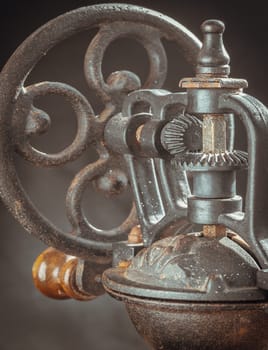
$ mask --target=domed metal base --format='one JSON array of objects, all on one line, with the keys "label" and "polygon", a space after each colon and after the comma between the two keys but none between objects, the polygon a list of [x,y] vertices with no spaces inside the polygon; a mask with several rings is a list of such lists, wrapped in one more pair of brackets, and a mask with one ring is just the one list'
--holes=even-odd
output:
[{"label": "domed metal base", "polygon": [[268,298],[268,293],[256,286],[256,276],[259,267],[255,260],[245,249],[228,237],[208,238],[199,233],[191,233],[174,237],[169,237],[156,242],[136,255],[127,269],[117,268],[108,269],[104,272],[103,281],[105,288],[114,292],[135,297],[162,300],[203,302],[266,302]]},{"label": "domed metal base", "polygon": [[259,268],[253,257],[238,244],[227,237],[211,239],[204,237],[200,234],[188,234],[163,239],[138,253],[128,268],[114,268],[105,271],[103,275],[103,283],[106,290],[114,297],[125,302],[130,317],[140,335],[155,349],[168,350],[240,350],[268,350],[268,312],[267,293],[256,286],[256,274]]},{"label": "domed metal base", "polygon": [[268,349],[268,303],[232,303],[228,304],[190,303],[186,303],[167,302],[158,300],[147,300],[130,297],[125,297],[124,300],[130,317],[138,332],[154,349],[160,350],[234,350],[261,350]]}]

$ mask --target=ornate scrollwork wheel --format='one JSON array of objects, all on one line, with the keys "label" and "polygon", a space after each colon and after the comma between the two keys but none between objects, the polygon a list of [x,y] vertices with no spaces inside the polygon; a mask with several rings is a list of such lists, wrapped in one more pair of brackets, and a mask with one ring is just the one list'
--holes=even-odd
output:
[{"label": "ornate scrollwork wheel", "polygon": [[[180,24],[171,19],[156,12],[135,6],[112,4],[81,8],[63,15],[49,22],[34,33],[17,49],[2,71],[0,81],[0,159],[1,163],[0,174],[0,195],[12,213],[25,229],[48,245],[78,257],[87,258],[94,256],[110,256],[112,243],[124,239],[130,230],[137,222],[135,203],[128,217],[119,227],[109,230],[102,230],[91,224],[84,215],[81,204],[83,194],[88,184],[93,181],[105,191],[109,193],[116,193],[128,186],[127,175],[121,165],[121,156],[112,151],[104,142],[104,129],[109,119],[121,111],[123,102],[128,93],[141,88],[161,88],[165,80],[167,69],[167,58],[161,39],[174,40],[190,63],[194,61],[200,47],[200,41]],[[13,156],[15,152],[19,153],[22,157],[36,166],[51,167],[60,166],[77,158],[90,147],[96,147],[99,155],[99,159],[80,170],[71,183],[66,196],[67,215],[72,226],[72,232],[64,232],[57,228],[41,214],[27,196],[21,184],[15,168]],[[88,84],[99,96],[103,103],[103,112],[96,116],[88,100],[81,93],[71,86],[58,82],[42,82],[29,86],[24,85],[26,78],[37,63],[51,48],[75,34],[93,28],[98,28],[98,32],[91,42],[86,53],[84,63],[84,72]],[[49,116],[34,106],[36,97],[49,94],[60,95],[69,103],[77,118],[77,131],[73,142],[62,151],[52,154],[44,154],[32,146],[30,136],[46,132],[50,124]],[[149,72],[143,87],[138,76],[128,71],[113,72],[105,82],[102,72],[102,61],[107,47],[115,40],[123,37],[135,39],[145,48],[149,61]]]}]

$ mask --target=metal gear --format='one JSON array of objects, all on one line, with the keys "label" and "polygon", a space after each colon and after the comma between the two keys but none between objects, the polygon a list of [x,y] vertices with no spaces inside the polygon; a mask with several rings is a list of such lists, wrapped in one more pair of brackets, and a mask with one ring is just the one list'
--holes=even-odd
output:
[{"label": "metal gear", "polygon": [[168,123],[164,127],[161,134],[161,141],[164,148],[172,155],[181,155],[187,152],[195,152],[199,151],[202,147],[202,122],[197,117],[184,113],[177,116]]},{"label": "metal gear", "polygon": [[212,168],[215,170],[219,169],[220,170],[229,170],[243,168],[247,168],[248,164],[248,155],[246,152],[238,150],[231,151],[227,151],[220,153],[189,152],[188,152],[180,156],[175,157],[175,161],[177,165],[181,168],[192,171],[197,170],[197,171],[202,170],[206,170],[206,168]]}]

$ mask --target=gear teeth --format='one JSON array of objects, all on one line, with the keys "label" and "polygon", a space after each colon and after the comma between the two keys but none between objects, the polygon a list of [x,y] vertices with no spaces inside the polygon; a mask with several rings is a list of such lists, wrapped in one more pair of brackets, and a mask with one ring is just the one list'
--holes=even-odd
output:
[{"label": "gear teeth", "polygon": [[248,154],[246,152],[242,151],[237,151],[237,152],[239,155],[241,159],[244,159],[242,160],[248,162]]},{"label": "gear teeth", "polygon": [[219,155],[219,162],[221,165],[224,164],[224,158],[221,152]]},{"label": "gear teeth", "polygon": [[229,153],[229,152],[226,154],[227,164],[231,166],[233,162],[232,158]]},{"label": "gear teeth", "polygon": [[202,122],[197,118],[188,114],[181,114],[177,116],[168,123],[166,125],[163,129],[161,135],[161,141],[164,148],[172,155],[176,155],[176,154],[180,155],[189,151],[194,151],[189,149],[185,143],[185,134],[191,132],[191,128],[194,127],[195,129],[200,128],[200,133],[202,129]]},{"label": "gear teeth", "polygon": [[234,166],[235,165],[239,165],[237,166],[241,165],[241,161],[239,157],[238,156],[237,157],[235,153],[231,153],[230,156],[232,158]]},{"label": "gear teeth", "polygon": [[202,170],[202,168],[217,168],[221,169],[225,167],[230,168],[244,168],[248,166],[248,156],[246,152],[242,151],[226,151],[222,153],[212,153],[192,152],[188,152],[181,156],[178,155],[176,158],[176,165],[185,170]]}]

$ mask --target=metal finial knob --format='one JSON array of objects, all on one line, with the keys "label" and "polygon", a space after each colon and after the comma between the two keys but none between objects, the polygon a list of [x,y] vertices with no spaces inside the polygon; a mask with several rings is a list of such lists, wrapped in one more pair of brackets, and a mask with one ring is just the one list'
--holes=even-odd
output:
[{"label": "metal finial knob", "polygon": [[218,33],[223,34],[224,30],[225,30],[225,26],[223,22],[219,20],[215,20],[211,19],[213,20],[208,20],[204,21],[201,25],[201,29],[203,33]]},{"label": "metal finial knob", "polygon": [[229,56],[224,46],[222,36],[225,29],[224,23],[218,20],[207,20],[201,24],[201,29],[203,33],[203,45],[198,56],[196,74],[206,74],[220,76],[228,76],[230,72],[230,68],[229,64],[230,60]]}]

